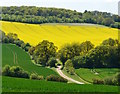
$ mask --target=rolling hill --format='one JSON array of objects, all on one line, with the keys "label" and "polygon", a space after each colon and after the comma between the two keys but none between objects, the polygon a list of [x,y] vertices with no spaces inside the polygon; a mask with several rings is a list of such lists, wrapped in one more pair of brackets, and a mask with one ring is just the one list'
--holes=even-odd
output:
[{"label": "rolling hill", "polygon": [[24,70],[29,72],[30,73],[36,73],[40,75],[43,75],[45,77],[52,74],[57,75],[59,75],[51,69],[39,66],[38,66],[34,64],[33,63],[31,60],[29,55],[27,54],[29,53],[27,53],[20,48],[14,45],[10,44],[2,44],[2,65],[3,67],[8,64],[11,66],[19,66],[23,68]]},{"label": "rolling hill", "polygon": [[1,30],[5,32],[6,33],[10,33],[10,32],[18,34],[18,37],[25,42],[31,43],[30,44],[35,46],[36,45],[43,40],[47,40],[53,42],[59,48],[65,44],[68,43],[76,42],[80,42],[80,43],[87,40],[91,41],[93,44],[98,45],[104,40],[110,38],[117,39],[118,37],[118,29],[111,28],[97,25],[75,24],[36,24],[30,24],[14,22],[0,21],[0,22],[2,25],[2,26]]}]

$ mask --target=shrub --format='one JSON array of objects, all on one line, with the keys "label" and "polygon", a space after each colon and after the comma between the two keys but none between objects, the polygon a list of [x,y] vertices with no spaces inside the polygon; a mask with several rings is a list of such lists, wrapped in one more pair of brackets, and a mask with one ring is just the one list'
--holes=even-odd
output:
[{"label": "shrub", "polygon": [[53,57],[49,59],[47,65],[51,67],[55,67],[55,63],[57,63],[57,62],[56,58]]},{"label": "shrub", "polygon": [[9,43],[9,41],[8,37],[4,37],[2,40],[3,43]]},{"label": "shrub", "polygon": [[104,79],[104,84],[109,85],[114,85],[113,78],[114,77],[109,77]]},{"label": "shrub", "polygon": [[66,84],[67,80],[59,76],[54,75],[50,75],[46,77],[46,80],[49,81],[54,81],[61,82],[65,82]]},{"label": "shrub", "polygon": [[9,65],[5,65],[5,67],[3,69],[2,74],[5,76],[17,77],[22,78],[29,78],[29,73],[25,71],[20,67],[18,66],[14,66],[10,67]]},{"label": "shrub", "polygon": [[69,59],[65,62],[65,68],[64,68],[69,74],[73,75],[75,73],[74,70],[72,61]]},{"label": "shrub", "polygon": [[23,70],[21,67],[17,66],[12,66],[10,69],[10,76],[15,77],[25,78],[29,78],[29,73]]},{"label": "shrub", "polygon": [[4,69],[3,67],[2,75],[6,76],[10,76],[10,66],[9,65],[5,65]]},{"label": "shrub", "polygon": [[18,39],[13,42],[18,46],[21,47],[21,44],[25,43],[21,40]]},{"label": "shrub", "polygon": [[104,84],[104,81],[100,79],[93,79],[93,84]]},{"label": "shrub", "polygon": [[30,75],[30,79],[37,80],[43,80],[45,78],[43,76],[39,76],[38,74],[33,73]]}]

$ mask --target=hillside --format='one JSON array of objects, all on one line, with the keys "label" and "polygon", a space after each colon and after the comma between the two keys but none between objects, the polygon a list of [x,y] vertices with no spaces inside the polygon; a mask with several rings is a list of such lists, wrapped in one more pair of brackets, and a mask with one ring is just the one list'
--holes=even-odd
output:
[{"label": "hillside", "polygon": [[53,74],[57,75],[57,73],[50,69],[44,67],[40,67],[36,65],[34,65],[30,58],[31,57],[27,54],[29,53],[27,53],[20,48],[14,45],[8,44],[2,44],[2,65],[3,67],[8,64],[11,66],[19,66],[23,68],[24,70],[29,72],[30,73],[36,73],[40,75],[43,75],[45,77],[51,74]]},{"label": "hillside", "polygon": [[116,28],[120,27],[118,26],[120,21],[120,17],[117,15],[111,13],[95,11],[87,11],[86,9],[84,13],[78,12],[76,10],[72,10],[59,8],[47,8],[43,7],[27,6],[19,6],[21,7],[12,6],[10,7],[2,7],[2,14],[1,19],[4,21],[11,21],[15,22],[32,23],[36,24],[47,23],[90,23],[103,25]]},{"label": "hillside", "polygon": [[2,28],[0,29],[6,33],[6,34],[11,32],[12,33],[16,33],[20,39],[26,42],[30,43],[30,44],[35,46],[36,45],[43,40],[47,40],[53,42],[59,48],[65,44],[68,43],[76,42],[80,42],[80,43],[87,40],[91,41],[94,45],[98,45],[104,40],[110,38],[117,39],[118,37],[118,29],[115,29],[101,26],[97,25],[81,25],[73,24],[75,25],[69,24],[66,25],[62,24],[44,24],[38,25],[40,24],[34,25],[36,24],[30,24],[20,23],[14,22],[0,21],[2,24]]}]

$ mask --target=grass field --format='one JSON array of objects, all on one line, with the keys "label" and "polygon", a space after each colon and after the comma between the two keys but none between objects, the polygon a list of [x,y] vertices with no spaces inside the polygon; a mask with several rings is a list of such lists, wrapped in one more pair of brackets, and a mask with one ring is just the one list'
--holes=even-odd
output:
[{"label": "grass field", "polygon": [[42,25],[29,24],[13,22],[0,21],[2,25],[2,31],[4,31],[6,33],[10,33],[10,32],[18,34],[18,37],[26,42],[30,43],[32,45],[36,45],[43,40],[48,40],[54,43],[59,48],[63,45],[67,43],[77,42],[81,42],[80,43],[87,40],[91,41],[93,44],[97,45],[101,43],[104,40],[109,38],[118,39],[118,30],[116,29],[111,28],[97,25],[82,25],[74,24],[76,25],[70,24],[66,24],[68,25],[62,24],[40,24]]},{"label": "grass field", "polygon": [[93,69],[95,70],[84,68],[79,68],[81,69],[76,69],[76,74],[86,81],[91,82],[92,82],[94,78],[99,79],[103,79],[107,77],[114,76],[118,71],[119,73],[119,69],[115,68],[105,68]]},{"label": "grass field", "polygon": [[63,69],[62,72],[67,76],[77,81],[82,82],[86,84],[90,84],[90,83],[85,81],[79,77],[79,76],[75,74],[76,75],[71,75],[68,73],[67,72],[67,71]]},{"label": "grass field", "polygon": [[89,84],[85,85],[71,84],[70,84],[55,82],[42,81],[32,80],[17,78],[5,77],[1,78],[3,79],[3,84],[2,89],[3,87],[3,92],[118,92],[118,88],[120,88],[116,86],[112,86],[98,85],[87,85]]},{"label": "grass field", "polygon": [[31,73],[38,73],[39,75],[43,75],[45,77],[51,74],[53,74],[57,75],[58,74],[51,69],[43,67],[38,66],[33,64],[33,62],[31,60],[29,55],[24,51],[20,48],[14,45],[8,44],[3,44],[2,47],[2,64],[3,68],[6,64],[9,64],[11,66],[18,66],[16,65],[20,66],[25,70]]}]

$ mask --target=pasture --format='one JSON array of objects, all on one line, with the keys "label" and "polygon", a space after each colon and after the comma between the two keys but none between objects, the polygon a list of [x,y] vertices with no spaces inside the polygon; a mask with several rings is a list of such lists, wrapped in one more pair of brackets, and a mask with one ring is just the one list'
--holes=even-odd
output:
[{"label": "pasture", "polygon": [[118,71],[119,73],[119,69],[115,68],[102,68],[94,69],[80,68],[81,69],[77,69],[75,70],[76,74],[86,81],[91,82],[93,82],[93,79],[105,79],[103,78],[114,76]]},{"label": "pasture", "polygon": [[3,79],[3,84],[2,88],[3,92],[118,92],[118,88],[120,87],[116,86],[112,86],[100,85],[93,85],[87,84],[83,85],[73,84],[69,84],[56,82],[44,81],[32,80],[26,79],[16,78],[6,77],[1,78]]},{"label": "pasture", "polygon": [[104,40],[109,38],[118,39],[118,29],[111,28],[103,26],[95,25],[90,25],[82,24],[84,25],[76,24],[30,24],[14,22],[0,21],[2,25],[2,26],[1,30],[5,32],[6,33],[14,33],[18,34],[18,37],[25,42],[31,43],[30,44],[35,46],[36,45],[43,40],[47,40],[52,42],[59,48],[63,45],[67,43],[79,42],[79,43],[83,42],[87,40],[91,41],[94,45],[98,45]]},{"label": "pasture", "polygon": [[27,54],[29,53],[27,53],[20,48],[15,45],[9,44],[2,44],[2,65],[3,67],[8,64],[11,66],[19,66],[23,68],[24,70],[29,72],[30,73],[36,73],[40,75],[43,75],[45,77],[51,74],[53,74],[57,75],[57,73],[51,69],[40,66],[38,66],[34,64],[33,63],[31,60],[30,56]]}]

